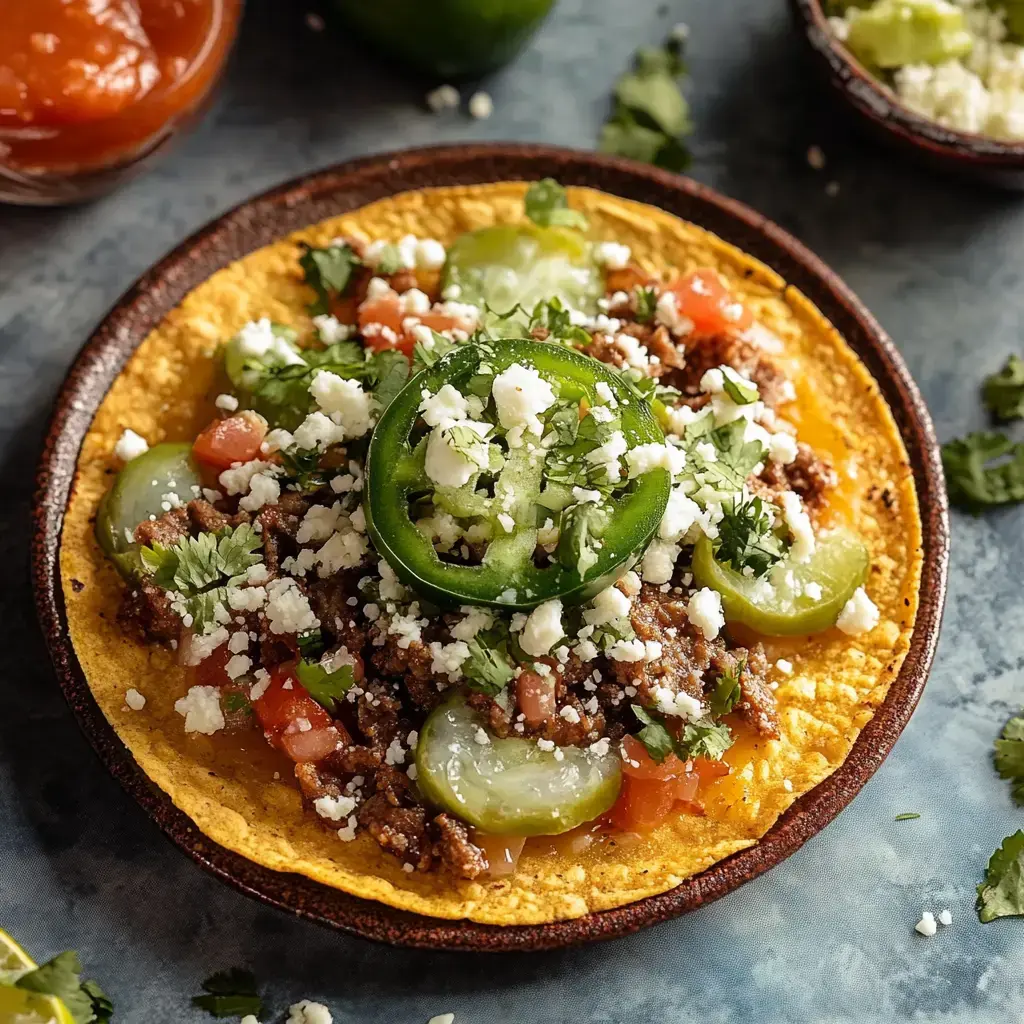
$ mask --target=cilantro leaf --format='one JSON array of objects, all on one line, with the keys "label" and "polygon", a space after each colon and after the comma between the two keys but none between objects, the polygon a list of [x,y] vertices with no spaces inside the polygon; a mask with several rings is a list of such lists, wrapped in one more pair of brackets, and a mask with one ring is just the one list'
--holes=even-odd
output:
[{"label": "cilantro leaf", "polygon": [[81,982],[81,965],[77,954],[73,951],[65,951],[31,971],[21,976],[15,983],[16,987],[29,991],[59,998],[71,1014],[76,1024],[103,1024],[110,1019],[112,1005],[96,982]]},{"label": "cilantro leaf", "polygon": [[736,660],[732,668],[721,674],[709,696],[709,707],[714,717],[720,717],[731,712],[739,702],[742,696],[741,677],[746,665],[746,658],[742,657]]},{"label": "cilantro leaf", "polygon": [[719,535],[716,541],[715,556],[722,563],[729,564],[737,571],[751,570],[753,577],[763,577],[770,568],[782,559],[784,552],[783,542],[773,531],[772,520],[761,498],[755,496],[744,502],[723,507],[723,519],[718,523]]},{"label": "cilantro leaf", "polygon": [[1024,805],[1024,712],[1010,719],[1005,726],[999,739],[995,741],[994,759],[996,768],[1001,778],[1013,781],[1012,795],[1018,804]]},{"label": "cilantro leaf", "polygon": [[545,178],[540,181],[532,183],[526,193],[524,204],[527,217],[537,225],[543,227],[558,226],[586,230],[587,220],[583,214],[569,208],[565,190],[558,182],[551,178]]},{"label": "cilantro leaf", "polygon": [[262,1002],[258,994],[255,979],[251,972],[236,967],[215,974],[202,983],[204,994],[192,998],[193,1005],[208,1012],[215,1017],[242,1016],[250,1014],[260,1016],[262,1012]]},{"label": "cilantro leaf", "polygon": [[566,309],[558,298],[554,298],[537,302],[530,319],[529,327],[531,331],[541,327],[549,332],[549,340],[584,346],[591,344],[592,338],[589,332],[572,323],[570,310]]},{"label": "cilantro leaf", "polygon": [[741,382],[726,373],[723,377],[723,388],[728,396],[738,405],[752,404],[760,398],[757,388]]},{"label": "cilantro leaf", "polygon": [[614,107],[612,115],[602,129],[599,144],[601,150],[659,166],[669,170],[681,171],[689,164],[690,155],[682,139],[693,131],[688,104],[679,87],[679,79],[687,72],[682,57],[683,40],[674,38],[662,48],[642,48],[635,56],[633,69],[620,77],[614,89]]},{"label": "cilantro leaf", "polygon": [[385,409],[406,385],[410,374],[410,364],[405,355],[396,350],[383,350],[375,354],[370,361],[374,379],[373,394],[381,410]]},{"label": "cilantro leaf", "polygon": [[514,669],[507,655],[507,630],[500,627],[481,632],[467,642],[469,656],[463,663],[461,668],[470,688],[494,697],[514,678]]},{"label": "cilantro leaf", "polygon": [[246,696],[242,692],[229,692],[224,695],[223,702],[224,710],[228,712],[237,712],[244,711],[247,715],[252,715],[252,706]]},{"label": "cilantro leaf", "polygon": [[635,716],[644,726],[635,736],[643,744],[651,758],[657,763],[661,763],[671,754],[675,752],[675,744],[673,738],[663,722],[654,717],[649,711],[634,703],[631,708]]},{"label": "cilantro leaf", "polygon": [[1024,418],[1024,361],[1012,353],[1001,371],[986,378],[983,388],[983,397],[985,404],[996,420],[1003,422]]},{"label": "cilantro leaf", "polygon": [[656,312],[657,300],[656,289],[652,286],[648,287],[638,286],[635,291],[635,319],[642,324],[651,322],[654,318]]},{"label": "cilantro leaf", "polygon": [[[764,446],[757,440],[745,441],[746,421],[743,417],[712,429],[712,417],[705,417],[695,421],[686,428],[687,448],[707,483],[728,491],[740,491],[750,472],[764,457]],[[714,461],[710,461],[696,451],[696,440],[714,445]]]},{"label": "cilantro leaf", "polygon": [[733,740],[729,727],[722,723],[714,723],[708,719],[695,722],[687,723],[684,727],[677,745],[677,752],[681,759],[703,757],[712,760],[720,760],[725,752],[732,744]]},{"label": "cilantro leaf", "polygon": [[170,548],[158,543],[140,550],[141,565],[155,585],[180,594],[184,603],[183,611],[192,616],[194,626],[200,630],[214,620],[217,607],[224,602],[227,586],[238,583],[247,569],[261,560],[261,555],[256,553],[263,541],[251,525],[246,523],[214,533],[203,533],[196,537],[184,537]]},{"label": "cilantro leaf", "polygon": [[969,434],[965,437],[948,442],[942,446],[942,461],[951,502],[976,514],[988,507],[1024,501],[1024,444],[1011,442],[1003,433],[981,431]]},{"label": "cilantro leaf", "polygon": [[308,307],[311,316],[329,313],[331,299],[344,293],[350,281],[354,268],[362,264],[360,259],[347,243],[333,244],[323,248],[315,248],[301,242],[303,253],[298,260],[306,282],[316,293],[316,300]]},{"label": "cilantro leaf", "polygon": [[329,670],[320,662],[309,661],[303,658],[299,660],[296,666],[296,674],[299,681],[314,700],[332,715],[338,711],[338,704],[355,681],[353,666],[349,664],[344,664],[333,670]]},{"label": "cilantro leaf", "polygon": [[977,911],[981,922],[988,923],[1000,917],[1024,915],[1024,830],[1020,830],[1006,838],[989,860],[984,881],[978,885]]},{"label": "cilantro leaf", "polygon": [[393,244],[386,244],[381,249],[374,270],[377,275],[384,276],[391,276],[404,268],[404,262],[397,246]]},{"label": "cilantro leaf", "polygon": [[895,816],[894,821],[898,822],[902,821],[919,819],[922,814],[915,812],[904,812]]}]

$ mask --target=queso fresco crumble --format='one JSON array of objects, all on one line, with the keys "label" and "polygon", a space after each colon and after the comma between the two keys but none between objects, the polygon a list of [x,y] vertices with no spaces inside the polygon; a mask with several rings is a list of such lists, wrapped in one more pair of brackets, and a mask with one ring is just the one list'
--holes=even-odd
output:
[{"label": "queso fresco crumble", "polygon": [[[868,552],[853,532],[822,517],[836,476],[827,458],[801,441],[785,413],[797,397],[772,336],[709,268],[651,276],[619,242],[591,243],[557,183],[544,180],[529,188],[524,222],[467,233],[448,249],[434,238],[344,239],[296,253],[314,304],[306,333],[262,318],[241,326],[219,352],[232,387],[215,399],[216,417],[195,439],[150,445],[127,425],[114,453],[125,463],[97,516],[97,537],[126,580],[119,623],[137,641],[174,647],[190,679],[172,703],[186,733],[216,739],[225,732],[256,731],[289,762],[310,812],[343,843],[368,835],[410,872],[442,869],[464,878],[487,877],[511,856],[496,840],[573,830],[642,831],[653,827],[648,790],[629,783],[672,757],[670,808],[701,814],[703,788],[731,770],[723,757],[740,731],[768,739],[780,735],[775,689],[794,661],[769,662],[759,636],[840,630],[852,636],[874,629],[879,613],[865,589]],[[139,715],[160,693],[127,692],[126,708]]]}]

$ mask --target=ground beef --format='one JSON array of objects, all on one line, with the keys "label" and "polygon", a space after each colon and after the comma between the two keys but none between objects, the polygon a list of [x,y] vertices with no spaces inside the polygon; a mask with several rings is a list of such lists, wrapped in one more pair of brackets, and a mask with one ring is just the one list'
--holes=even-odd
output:
[{"label": "ground beef", "polygon": [[376,840],[382,848],[422,871],[429,870],[433,862],[433,844],[427,828],[427,811],[417,800],[407,775],[389,766],[382,766],[377,772],[374,781],[377,792],[362,804],[356,812],[358,821]]},{"label": "ground beef", "polygon": [[309,497],[295,492],[285,492],[277,503],[264,507],[255,518],[264,548],[263,561],[272,576],[278,573],[281,561],[288,553],[293,553],[295,537],[302,518],[313,503]]},{"label": "ground beef", "polygon": [[374,625],[369,632],[375,645],[371,660],[373,665],[382,675],[400,680],[414,703],[419,709],[428,710],[436,706],[445,698],[449,683],[447,676],[435,673],[431,667],[433,659],[428,647],[429,642],[436,640],[449,641],[450,637],[442,623],[432,620],[422,639],[409,641],[407,647],[399,647],[399,636],[385,632],[386,626]]},{"label": "ground beef", "polygon": [[[369,683],[357,701],[357,719],[359,730],[369,741],[372,746],[380,750],[386,749],[400,732],[399,720],[403,710],[402,703],[391,695],[382,683]],[[402,734],[407,734],[410,730],[406,728]]]},{"label": "ground beef", "polygon": [[662,383],[677,388],[685,399],[693,400],[701,395],[700,381],[706,370],[726,364],[758,385],[762,400],[771,408],[786,400],[788,379],[785,374],[762,349],[746,340],[726,334],[709,335],[690,335],[685,342],[685,368],[673,370],[661,378]]},{"label": "ground beef", "polygon": [[134,532],[135,542],[143,546],[152,546],[156,544],[171,547],[190,534],[190,520],[187,507],[180,506],[153,520],[145,520],[136,527]]},{"label": "ground beef", "polygon": [[836,485],[837,477],[829,459],[801,441],[797,443],[797,458],[791,463],[783,465],[769,461],[759,479],[769,488],[769,498],[786,490],[796,491],[811,509],[823,505],[827,491]]},{"label": "ground beef", "polygon": [[699,700],[703,693],[705,677],[713,658],[725,649],[725,642],[720,638],[708,641],[688,620],[685,613],[685,601],[671,594],[664,594],[656,587],[644,583],[631,611],[630,618],[637,637],[642,640],[659,641],[662,646],[662,656],[652,661],[631,662],[611,661],[612,669],[618,683],[636,687],[642,704],[654,704],[652,692],[655,687],[665,687],[674,693],[684,692]]},{"label": "ground beef", "polygon": [[[342,571],[324,579],[317,579],[310,584],[308,595],[314,613],[320,621],[324,630],[335,643],[342,644],[353,654],[360,654],[367,641],[368,633],[361,608],[365,602],[358,588],[358,581],[365,573],[359,569]],[[355,605],[348,604],[352,597],[358,599]]]},{"label": "ground beef", "polygon": [[294,774],[303,797],[311,804],[316,800],[326,796],[336,798],[342,796],[344,791],[341,780],[326,767],[307,762],[295,764]]},{"label": "ground beef", "polygon": [[471,880],[476,878],[489,868],[488,861],[482,850],[470,841],[467,828],[460,822],[447,814],[442,813],[435,818],[432,824],[433,831],[439,836],[434,845],[434,853],[453,874],[459,877]]},{"label": "ground beef", "polygon": [[[556,684],[556,710],[543,721],[532,724],[518,720],[519,708],[513,704],[511,711],[506,711],[504,707],[487,695],[480,693],[470,693],[467,703],[486,717],[488,728],[498,737],[516,736],[551,740],[559,746],[586,746],[607,734],[604,714],[600,710],[593,714],[587,712],[580,697],[569,690],[564,679],[560,678]],[[575,712],[576,722],[562,717],[560,712],[565,707],[571,707]]]},{"label": "ground beef", "polygon": [[161,642],[178,641],[182,627],[181,618],[171,608],[171,601],[167,592],[145,580],[141,580],[124,592],[117,616],[118,623],[127,635],[143,643]]},{"label": "ground beef", "polygon": [[239,525],[251,521],[248,512],[240,511],[233,515],[226,514],[204,499],[196,499],[188,503],[187,507],[190,521],[196,532],[216,532],[226,528],[234,528]]}]

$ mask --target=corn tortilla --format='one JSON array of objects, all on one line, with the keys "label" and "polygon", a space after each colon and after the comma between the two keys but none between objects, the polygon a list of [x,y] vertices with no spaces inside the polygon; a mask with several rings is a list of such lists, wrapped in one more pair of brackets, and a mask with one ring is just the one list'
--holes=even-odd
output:
[{"label": "corn tortilla", "polygon": [[[841,480],[834,503],[871,549],[868,592],[880,610],[880,624],[869,633],[851,638],[836,630],[774,650],[794,664],[776,691],[781,721],[780,740],[740,739],[726,756],[734,771],[709,789],[706,818],[680,814],[634,845],[600,846],[576,855],[525,853],[513,878],[480,883],[456,880],[444,872],[408,874],[366,834],[344,844],[303,807],[298,789],[275,754],[256,732],[244,738],[187,735],[173,705],[189,686],[171,651],[138,644],[122,635],[115,619],[124,584],[93,539],[93,517],[118,465],[112,449],[126,427],[150,441],[192,439],[209,420],[223,383],[213,350],[248,321],[263,316],[308,330],[307,294],[296,265],[298,241],[321,245],[342,234],[395,240],[407,233],[451,243],[464,231],[520,218],[525,185],[516,182],[407,192],[310,227],[225,267],[189,294],[143,342],[105,398],[83,443],[62,537],[60,564],[71,637],[95,699],[142,769],[210,839],[270,869],[297,873],[354,895],[434,917],[503,925],[540,923],[612,908],[666,891],[717,861],[756,842],[789,806],[843,763],[860,731],[880,705],[908,650],[917,607],[922,554],[919,510],[908,459],[889,409],[863,365],[811,303],[765,266],[705,230],[648,206],[582,188],[567,189],[571,205],[587,214],[594,238],[628,243],[638,263],[651,272],[715,267],[735,294],[784,342],[783,359],[798,391],[795,410],[786,410],[805,440],[831,454]],[[130,686],[147,697],[144,710],[131,711],[124,702]]]}]

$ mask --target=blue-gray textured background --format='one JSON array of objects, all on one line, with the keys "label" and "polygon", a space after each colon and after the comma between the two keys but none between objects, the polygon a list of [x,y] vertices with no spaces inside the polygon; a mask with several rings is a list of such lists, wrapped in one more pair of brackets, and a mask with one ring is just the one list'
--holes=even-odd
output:
[{"label": "blue-gray textured background", "polygon": [[[642,1021],[646,1024],[907,1021],[1007,1022],[1024,1019],[1024,921],[979,925],[972,909],[974,888],[991,850],[1024,820],[990,766],[991,741],[1021,699],[1024,636],[1019,582],[1024,553],[1019,509],[976,520],[954,516],[951,589],[938,661],[920,708],[890,759],[849,809],[789,861],[709,908],[624,941],[566,952],[488,959],[392,950],[336,935],[263,907],[214,882],[171,846],[98,764],[59,695],[35,624],[27,582],[27,523],[37,450],[58,382],[92,326],[136,276],[188,233],[248,195],[309,169],[376,150],[454,140],[513,139],[593,146],[612,82],[637,45],[656,41],[680,18],[692,25],[693,176],[759,209],[797,235],[845,277],[892,334],[927,396],[942,439],[982,423],[975,383],[1021,344],[1024,199],[928,176],[851,135],[809,79],[781,0],[564,0],[520,61],[488,82],[497,110],[486,123],[423,111],[423,82],[404,79],[304,25],[305,3],[253,0],[221,101],[199,131],[154,172],[105,200],[66,211],[0,209],[0,632],[5,653],[0,678],[0,922],[41,958],[72,946],[113,996],[121,1024],[200,1021],[187,999],[212,969],[248,963],[257,971],[275,1008],[305,996],[324,1000],[343,1024],[416,1024],[450,1010],[461,1024]],[[949,907],[955,923],[927,941],[911,930],[922,909]],[[811,171],[804,156],[813,142],[829,157],[825,171]],[[892,822],[903,810],[922,813],[918,821]]]}]

